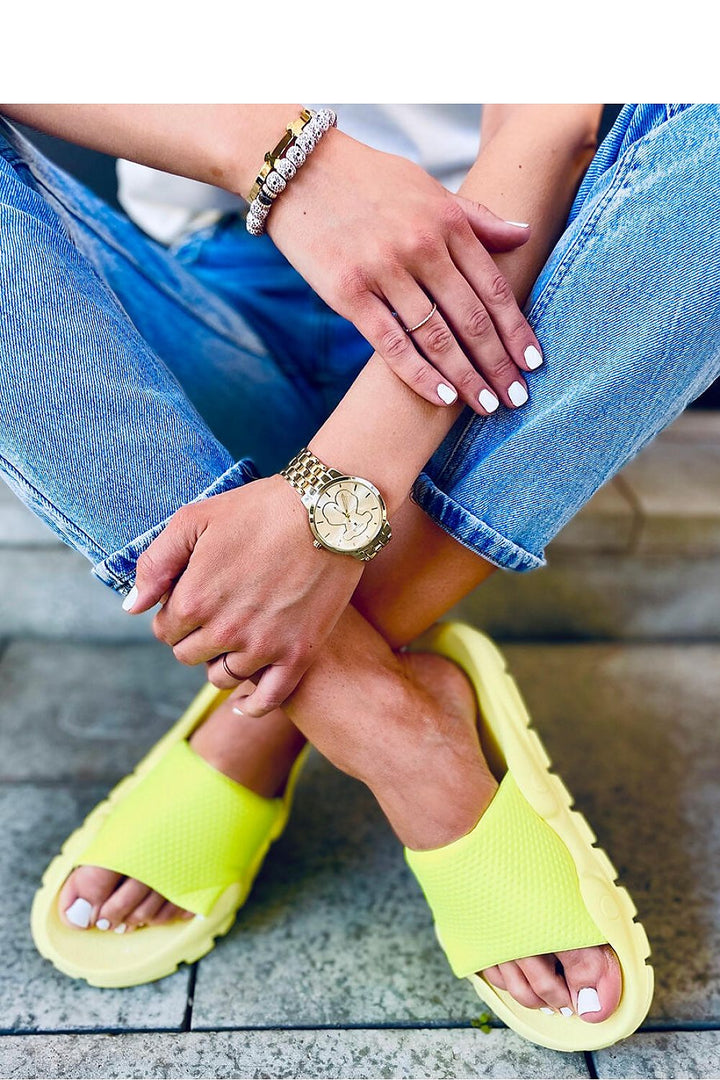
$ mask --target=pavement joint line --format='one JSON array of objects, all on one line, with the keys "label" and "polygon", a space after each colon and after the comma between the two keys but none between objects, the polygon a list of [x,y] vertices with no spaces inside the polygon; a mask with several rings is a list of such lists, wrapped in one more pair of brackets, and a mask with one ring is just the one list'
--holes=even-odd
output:
[{"label": "pavement joint line", "polygon": [[583,1055],[590,1080],[599,1080],[599,1075],[596,1068],[593,1052],[584,1050]]},{"label": "pavement joint line", "polygon": [[[53,1029],[0,1029],[0,1037],[63,1037],[71,1035],[101,1035],[184,1034],[205,1034],[270,1032],[355,1031],[431,1030],[448,1031],[473,1029],[471,1021],[431,1021],[425,1022],[397,1021],[385,1023],[364,1023],[316,1024],[252,1026],[202,1026],[186,1030],[181,1027],[161,1027],[153,1028],[119,1027]],[[496,1030],[504,1030],[506,1026],[497,1020],[487,1025]]]},{"label": "pavement joint line", "polygon": [[188,983],[187,990],[186,1007],[182,1027],[182,1031],[188,1032],[192,1030],[192,1017],[196,984],[199,967],[199,962],[195,962],[192,966]]}]

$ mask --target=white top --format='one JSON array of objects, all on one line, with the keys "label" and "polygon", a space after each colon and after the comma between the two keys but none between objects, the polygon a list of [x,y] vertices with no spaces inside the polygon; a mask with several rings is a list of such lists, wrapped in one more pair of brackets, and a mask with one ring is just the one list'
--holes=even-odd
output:
[{"label": "white top", "polygon": [[[331,106],[338,114],[338,126],[352,137],[382,151],[398,154],[418,164],[452,191],[456,190],[478,155],[481,105],[472,104],[424,105],[388,105],[348,104]],[[145,232],[164,243],[171,243],[211,215],[244,208],[244,200],[218,188],[121,159],[117,164],[118,199],[127,213]]]}]

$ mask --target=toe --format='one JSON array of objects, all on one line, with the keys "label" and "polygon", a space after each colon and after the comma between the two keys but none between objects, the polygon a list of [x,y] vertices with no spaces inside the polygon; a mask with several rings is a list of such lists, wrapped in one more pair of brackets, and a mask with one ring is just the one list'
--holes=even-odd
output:
[{"label": "toe", "polygon": [[131,928],[129,917],[145,899],[151,891],[143,884],[133,879],[127,879],[118,887],[100,908],[99,918],[110,924],[106,929],[115,929],[122,924],[126,925],[127,929]]},{"label": "toe", "polygon": [[166,901],[159,909],[156,913],[152,921],[154,925],[164,924],[174,920],[180,918],[183,912],[180,908],[168,901]]},{"label": "toe", "polygon": [[68,878],[61,889],[58,900],[60,915],[64,922],[75,929],[86,929],[95,925],[103,905],[111,896],[121,878],[119,874],[101,868],[90,866],[83,866],[75,870]]},{"label": "toe", "polygon": [[570,991],[564,976],[563,971],[554,954],[549,954],[525,958],[518,961],[518,965],[525,976],[530,987],[537,997],[542,999],[545,1007],[551,1008],[555,1012],[559,1012],[563,1009],[571,1009],[573,1004]]},{"label": "toe", "polygon": [[563,967],[566,981],[571,994],[573,1008],[585,1022],[598,1023],[610,1016],[616,1009],[622,993],[622,977],[619,963],[613,950],[608,946],[597,947],[558,953],[558,957]]},{"label": "toe", "polygon": [[158,913],[166,902],[164,897],[151,890],[132,912],[128,913],[126,920],[129,927],[137,928],[137,927],[148,924],[153,921]]},{"label": "toe", "polygon": [[514,999],[527,1008],[536,1009],[546,1007],[546,1003],[532,988],[525,974],[517,962],[509,962],[498,965],[496,971],[500,978],[506,990]]}]

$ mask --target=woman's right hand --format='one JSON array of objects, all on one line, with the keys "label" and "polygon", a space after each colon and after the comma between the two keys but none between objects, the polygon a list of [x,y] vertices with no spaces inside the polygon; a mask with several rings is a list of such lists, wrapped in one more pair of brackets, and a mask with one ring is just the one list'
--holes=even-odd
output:
[{"label": "woman's right hand", "polygon": [[[487,208],[446,190],[420,167],[403,158],[374,150],[332,128],[275,204],[268,219],[268,233],[297,270],[332,308],[350,320],[396,373],[410,388],[435,405],[451,405],[459,398],[481,415],[492,414],[501,402],[512,409],[528,400],[523,373],[538,367],[542,361],[539,344],[516,303],[513,292],[488,253],[515,249],[527,240],[531,229],[501,220]],[[414,333],[405,331],[425,319],[435,302],[437,312]]]}]

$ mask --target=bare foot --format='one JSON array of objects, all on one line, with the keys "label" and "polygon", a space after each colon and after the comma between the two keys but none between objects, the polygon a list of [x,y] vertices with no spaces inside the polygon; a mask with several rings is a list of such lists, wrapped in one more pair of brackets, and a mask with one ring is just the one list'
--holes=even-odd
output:
[{"label": "bare foot", "polygon": [[[238,716],[231,711],[236,698],[244,696],[253,687],[246,685],[225,700],[192,735],[189,743],[197,753],[225,775],[265,797],[274,797],[283,791],[291,768],[305,741],[294,726],[280,710],[260,719]],[[192,917],[140,882],[94,866],[82,866],[73,871],[66,881],[59,895],[60,914],[65,923],[79,930],[95,927],[101,930],[124,933],[142,925],[163,923],[179,917]]]}]

